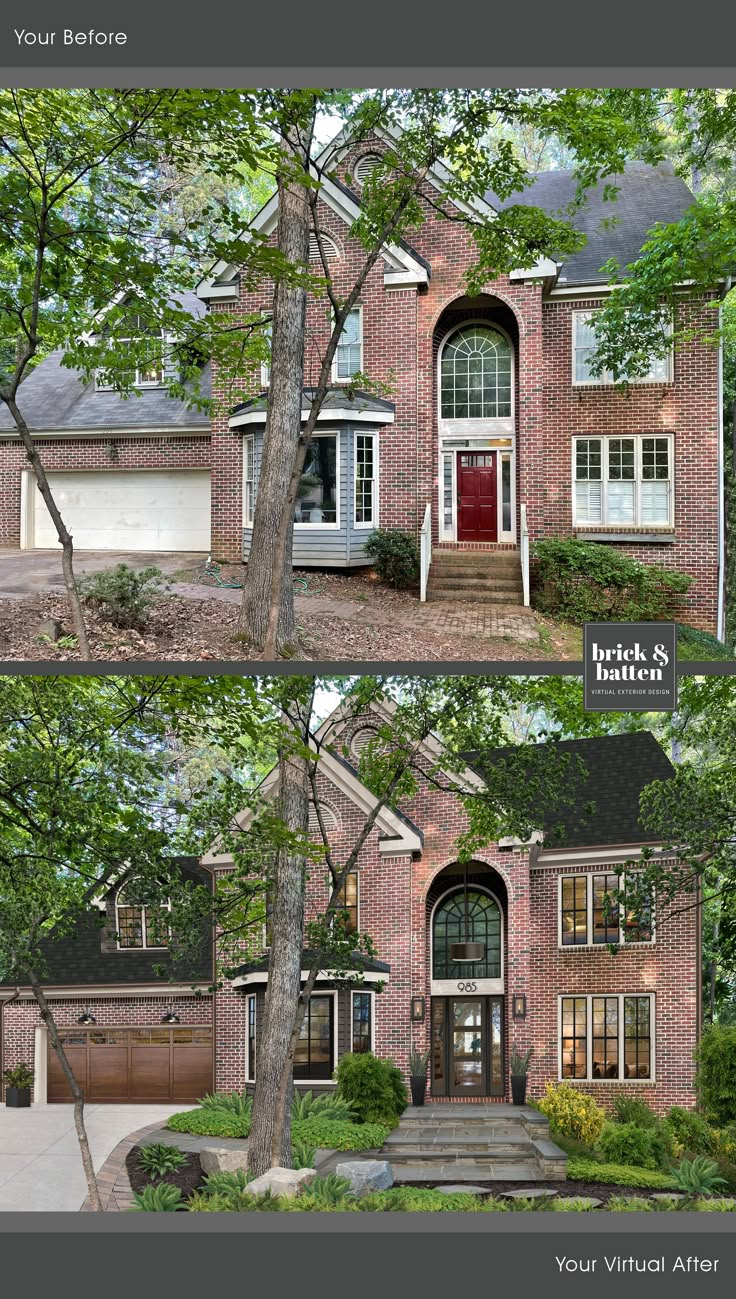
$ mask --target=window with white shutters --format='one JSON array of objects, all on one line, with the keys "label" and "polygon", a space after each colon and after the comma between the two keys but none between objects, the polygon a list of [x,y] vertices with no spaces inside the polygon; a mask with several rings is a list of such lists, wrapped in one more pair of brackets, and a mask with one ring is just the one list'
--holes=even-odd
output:
[{"label": "window with white shutters", "polygon": [[574,522],[576,526],[598,525],[616,527],[671,527],[673,523],[673,443],[671,435],[657,436],[638,435],[629,437],[576,437],[573,441],[573,498]]}]

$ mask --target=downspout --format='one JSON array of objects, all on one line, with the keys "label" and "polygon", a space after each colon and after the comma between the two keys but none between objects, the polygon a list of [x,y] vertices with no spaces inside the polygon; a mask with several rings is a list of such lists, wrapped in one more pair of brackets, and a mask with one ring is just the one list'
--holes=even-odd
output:
[{"label": "downspout", "polygon": [[[723,404],[724,394],[723,355],[723,341],[720,335],[718,355],[718,536],[718,593],[717,636],[722,642],[725,637],[725,591],[726,569],[725,540],[725,464]],[[723,309],[719,306],[719,334],[722,329],[723,319]],[[730,289],[730,276],[724,287],[724,296]]]}]

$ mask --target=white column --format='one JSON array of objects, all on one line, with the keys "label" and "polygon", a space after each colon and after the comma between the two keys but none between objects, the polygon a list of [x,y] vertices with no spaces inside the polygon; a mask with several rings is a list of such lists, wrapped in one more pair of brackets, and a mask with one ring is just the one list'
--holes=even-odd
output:
[{"label": "white column", "polygon": [[33,1101],[35,1105],[47,1103],[47,1090],[48,1032],[45,1025],[40,1025],[35,1027],[34,1054],[34,1082]]}]

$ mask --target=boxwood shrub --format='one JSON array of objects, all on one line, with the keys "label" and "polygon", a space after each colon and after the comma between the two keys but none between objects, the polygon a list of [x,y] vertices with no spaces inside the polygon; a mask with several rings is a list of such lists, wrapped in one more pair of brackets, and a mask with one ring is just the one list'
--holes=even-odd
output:
[{"label": "boxwood shrub", "polygon": [[375,569],[382,579],[396,589],[408,588],[416,582],[419,574],[420,560],[419,550],[416,542],[410,534],[390,529],[379,529],[370,533],[364,545],[364,553],[374,560]]},{"label": "boxwood shrub", "polygon": [[549,538],[535,543],[532,552],[538,564],[535,604],[541,611],[576,625],[598,620],[633,621],[658,620],[669,616],[678,599],[688,591],[692,579],[684,573],[657,565],[647,565],[626,555],[611,545],[583,541],[575,538]]},{"label": "boxwood shrub", "polygon": [[660,1167],[666,1154],[666,1142],[658,1126],[652,1125],[645,1127],[632,1122],[605,1123],[598,1141],[598,1148],[604,1156],[607,1164],[625,1165],[654,1170]]},{"label": "boxwood shrub", "polygon": [[[294,1121],[292,1125],[292,1141],[305,1148],[325,1148],[348,1151],[380,1148],[391,1130],[391,1126],[374,1123],[357,1124],[346,1120],[314,1118]],[[229,1111],[206,1108],[182,1112],[169,1117],[167,1125],[170,1130],[214,1137],[247,1138],[250,1130],[250,1117],[236,1115]]]}]

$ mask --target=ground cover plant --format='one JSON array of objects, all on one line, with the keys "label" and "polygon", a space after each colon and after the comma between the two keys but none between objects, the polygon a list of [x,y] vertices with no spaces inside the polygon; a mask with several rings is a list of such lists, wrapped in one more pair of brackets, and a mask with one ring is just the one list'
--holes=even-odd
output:
[{"label": "ground cover plant", "polygon": [[689,589],[692,579],[684,573],[656,565],[646,565],[606,545],[572,538],[548,538],[535,544],[533,554],[537,564],[537,581],[534,599],[535,607],[545,613],[577,625],[604,619],[620,621],[653,621],[670,617],[679,600]]}]

